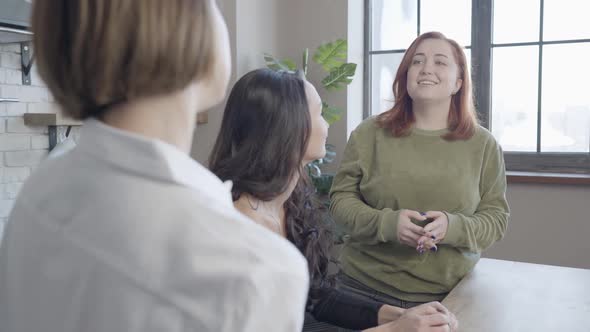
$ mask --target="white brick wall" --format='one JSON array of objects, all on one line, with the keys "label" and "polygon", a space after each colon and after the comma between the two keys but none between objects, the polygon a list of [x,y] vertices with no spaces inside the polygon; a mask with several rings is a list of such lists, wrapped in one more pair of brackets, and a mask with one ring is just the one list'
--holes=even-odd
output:
[{"label": "white brick wall", "polygon": [[3,227],[9,215],[15,200],[24,182],[36,167],[47,155],[49,143],[47,127],[31,127],[24,124],[23,113],[55,113],[56,109],[49,92],[39,78],[34,67],[32,75],[32,85],[23,87],[19,44],[0,44],[0,98],[16,98],[21,101],[17,103],[0,103],[0,238]]},{"label": "white brick wall", "polygon": [[[3,115],[10,116],[21,116],[25,113],[27,113],[27,107],[26,103],[5,103],[5,111]],[[28,111],[31,113],[33,112]]]},{"label": "white brick wall", "polygon": [[28,167],[2,167],[0,170],[1,177],[0,178],[0,183],[5,183],[24,182],[31,172],[31,169]]},{"label": "white brick wall", "polygon": [[20,116],[14,117],[6,117],[6,133],[20,133],[35,134],[48,133],[48,127],[33,127],[25,125],[24,121],[24,117]]},{"label": "white brick wall", "polygon": [[0,188],[2,188],[3,199],[12,200],[16,199],[17,196],[19,191],[23,184],[24,183],[7,183],[9,184],[4,184],[0,185]]},{"label": "white brick wall", "polygon": [[28,150],[20,151],[12,151],[4,153],[4,162],[6,167],[24,167],[28,166],[33,167],[39,164],[47,155],[47,150],[33,150],[29,148]]},{"label": "white brick wall", "polygon": [[0,44],[0,52],[6,52],[19,53],[20,51],[20,44],[16,43],[12,43],[14,44]]},{"label": "white brick wall", "polygon": [[0,142],[0,151],[17,151],[26,150],[31,147],[31,135],[18,135],[6,134],[1,137]]},{"label": "white brick wall", "polygon": [[34,150],[44,150],[49,148],[49,141],[47,136],[45,135],[38,135],[36,136],[31,136],[31,148]]},{"label": "white brick wall", "polygon": [[0,201],[0,218],[4,218],[8,217],[11,209],[14,203],[14,200],[10,200],[2,199]]}]

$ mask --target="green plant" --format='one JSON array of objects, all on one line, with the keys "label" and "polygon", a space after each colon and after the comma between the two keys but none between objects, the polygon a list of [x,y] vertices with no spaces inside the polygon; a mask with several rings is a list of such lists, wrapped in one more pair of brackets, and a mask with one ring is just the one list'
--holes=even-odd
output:
[{"label": "green plant", "polygon": [[[316,49],[311,59],[324,70],[325,77],[320,81],[323,88],[328,91],[335,91],[343,89],[352,82],[352,78],[355,74],[357,65],[353,63],[346,62],[347,50],[347,41],[343,39],[339,39],[332,42],[328,42],[321,45]],[[306,77],[309,69],[309,49],[305,48],[302,54],[301,68],[298,68],[294,60],[287,58],[283,59],[279,59],[265,52],[264,57],[267,67],[274,70],[282,70],[291,72],[295,72],[300,69]],[[325,119],[330,125],[339,120],[342,114],[342,110],[323,102],[322,112]]]},{"label": "green plant", "polygon": [[[351,83],[357,67],[356,63],[350,63],[346,62],[347,50],[347,41],[343,39],[337,39],[337,40],[320,45],[315,51],[312,57],[313,62],[317,64],[322,70],[325,76],[321,81],[322,87],[328,92],[340,90],[344,88]],[[325,157],[314,161],[306,166],[318,194],[325,197],[328,193],[332,184],[333,174],[322,174],[320,166],[326,164],[333,162],[336,153],[333,145],[327,144],[326,147],[327,152]],[[264,57],[267,67],[273,70],[279,70],[293,72],[301,70],[306,78],[307,76],[309,67],[309,49],[305,48],[302,54],[301,67],[298,67],[295,61],[289,58],[279,59],[272,55],[265,52]],[[322,114],[326,121],[331,125],[339,120],[343,113],[342,109],[332,106],[325,102],[322,102]]]}]

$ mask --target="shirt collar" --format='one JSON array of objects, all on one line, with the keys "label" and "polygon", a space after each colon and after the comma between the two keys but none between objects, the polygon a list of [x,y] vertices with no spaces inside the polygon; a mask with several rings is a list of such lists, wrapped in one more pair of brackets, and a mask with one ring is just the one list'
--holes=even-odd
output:
[{"label": "shirt collar", "polygon": [[76,150],[91,155],[95,158],[110,164],[149,178],[175,183],[194,189],[218,201],[232,204],[231,193],[231,182],[224,183],[210,171],[173,145],[159,140],[115,128],[95,119],[87,119],[82,127],[79,142]]}]

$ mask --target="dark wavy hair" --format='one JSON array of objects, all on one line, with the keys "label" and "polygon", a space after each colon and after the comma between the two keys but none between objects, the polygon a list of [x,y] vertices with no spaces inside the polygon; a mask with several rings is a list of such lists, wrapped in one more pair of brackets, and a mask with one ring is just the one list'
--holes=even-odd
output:
[{"label": "dark wavy hair", "polygon": [[267,69],[258,69],[248,73],[238,80],[230,93],[225,109],[220,130],[209,160],[210,170],[223,180],[233,181],[232,195],[235,202],[244,192],[264,201],[270,201],[287,190],[294,176],[298,175],[299,179],[292,194],[285,203],[287,237],[302,253],[307,259],[312,284],[321,284],[326,277],[332,243],[331,229],[323,219],[323,208],[315,198],[315,190],[302,166],[311,131],[311,123],[305,90],[305,82],[301,75],[285,72],[278,72]]}]

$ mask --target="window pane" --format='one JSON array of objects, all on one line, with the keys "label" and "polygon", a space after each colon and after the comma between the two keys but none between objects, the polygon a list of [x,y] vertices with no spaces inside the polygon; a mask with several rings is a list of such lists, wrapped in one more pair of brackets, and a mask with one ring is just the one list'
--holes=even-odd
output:
[{"label": "window pane", "polygon": [[520,47],[505,47],[493,49],[492,91],[492,101],[491,122],[492,132],[499,141],[505,151],[519,151],[532,152],[536,151],[537,131],[538,62],[538,46],[522,46]]},{"label": "window pane", "polygon": [[590,93],[588,81],[590,74],[590,67],[584,64],[590,57],[590,43],[575,44],[545,45],[543,51],[543,76],[542,99],[541,152],[590,152]]},{"label": "window pane", "polygon": [[473,72],[471,64],[471,50],[469,49],[463,49],[463,50],[465,53],[466,58],[467,62],[467,67],[470,75],[472,75]]},{"label": "window pane", "polygon": [[372,7],[371,15],[372,23],[372,50],[381,50],[406,49],[417,36],[417,4],[416,0],[372,0]]},{"label": "window pane", "polygon": [[[493,42],[497,44],[503,43],[526,42],[534,42],[539,41],[540,26],[539,22],[540,12],[540,0],[494,0],[493,3]],[[518,28],[515,28],[514,22],[518,22]]]},{"label": "window pane", "polygon": [[471,0],[421,0],[421,23],[420,32],[437,31],[441,32],[450,38],[455,40],[461,45],[466,46],[471,44]]},{"label": "window pane", "polygon": [[543,38],[545,41],[552,40],[579,39],[590,39],[590,24],[588,20],[588,14],[590,11],[590,3],[586,0],[544,0],[544,34]]},{"label": "window pane", "polygon": [[403,53],[396,53],[394,54],[380,54],[372,56],[371,97],[371,112],[373,115],[382,113],[392,107],[394,98],[392,90],[393,81],[394,81],[397,70],[403,56]]}]

